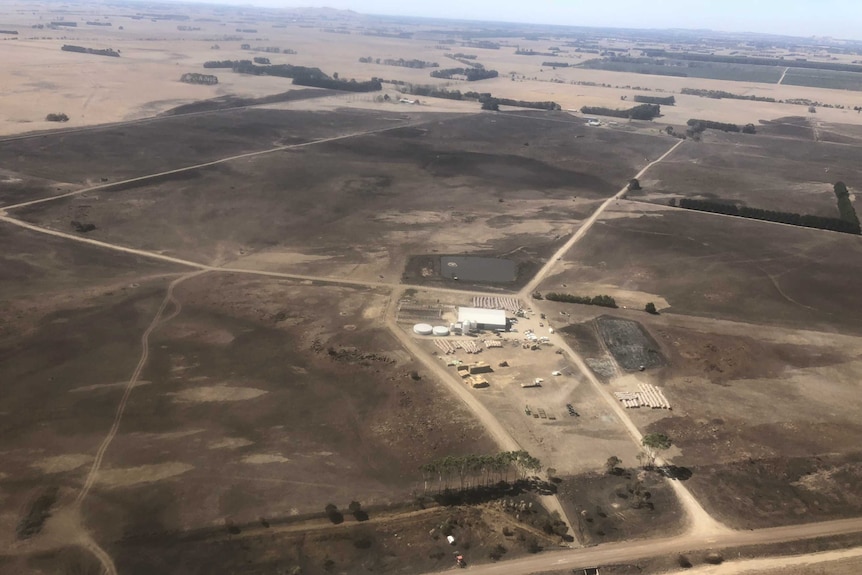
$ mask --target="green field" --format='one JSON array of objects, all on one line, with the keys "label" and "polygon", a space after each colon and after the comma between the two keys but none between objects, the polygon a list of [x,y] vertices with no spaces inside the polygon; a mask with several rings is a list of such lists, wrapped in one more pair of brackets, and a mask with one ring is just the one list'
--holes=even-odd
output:
[{"label": "green field", "polygon": [[781,84],[832,89],[840,89],[847,90],[862,91],[862,74],[859,73],[814,69],[790,68]]},{"label": "green field", "polygon": [[657,62],[633,62],[602,60],[595,60],[584,63],[585,68],[655,75],[660,75],[738,81],[769,83],[777,83],[784,69],[778,67],[744,64],[735,64],[662,59],[663,65]]}]

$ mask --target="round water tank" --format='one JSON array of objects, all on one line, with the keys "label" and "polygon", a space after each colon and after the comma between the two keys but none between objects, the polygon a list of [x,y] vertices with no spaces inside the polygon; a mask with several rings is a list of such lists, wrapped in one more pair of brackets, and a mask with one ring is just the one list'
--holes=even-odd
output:
[{"label": "round water tank", "polygon": [[413,329],[414,333],[421,335],[431,335],[433,331],[433,327],[431,325],[423,323],[419,323],[414,325]]},{"label": "round water tank", "polygon": [[438,336],[448,336],[450,332],[448,327],[444,326],[435,326],[433,329],[433,335]]}]

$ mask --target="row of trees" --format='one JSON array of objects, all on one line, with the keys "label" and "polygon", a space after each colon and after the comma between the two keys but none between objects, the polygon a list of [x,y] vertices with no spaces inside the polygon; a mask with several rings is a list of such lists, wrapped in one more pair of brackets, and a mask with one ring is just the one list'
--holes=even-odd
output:
[{"label": "row of trees", "polygon": [[671,106],[675,105],[675,98],[673,95],[666,97],[651,96],[641,95],[635,95],[633,99],[635,102],[648,104],[667,105]]},{"label": "row of trees", "polygon": [[698,119],[689,119],[687,124],[694,133],[701,133],[707,129],[720,130],[726,132],[732,132],[750,134],[756,133],[756,127],[751,123],[747,124],[741,128],[737,124]]},{"label": "row of trees", "polygon": [[859,229],[860,223],[854,207],[850,199],[848,190],[844,182],[838,181],[833,187],[837,200],[839,214],[840,218],[855,227],[855,229]]},{"label": "row of trees", "polygon": [[640,120],[652,120],[656,117],[661,116],[660,106],[653,104],[642,104],[628,109],[615,109],[603,107],[589,106],[585,106],[580,109],[582,113],[588,115],[597,115]]},{"label": "row of trees", "polygon": [[294,77],[293,84],[296,85],[314,87],[353,92],[370,92],[382,90],[382,85],[380,81],[375,78],[367,81],[360,82],[354,79],[346,80],[334,78],[299,75]]},{"label": "row of trees", "polygon": [[471,68],[455,68],[435,70],[430,73],[431,77],[446,79],[451,79],[456,75],[465,77],[467,81],[477,81],[494,78],[498,77],[499,73],[495,70],[487,70],[483,68],[473,67]]},{"label": "row of trees", "polygon": [[403,93],[418,96],[441,98],[461,101],[466,100],[477,101],[483,105],[483,109],[497,110],[500,105],[506,105],[532,109],[551,110],[560,110],[562,106],[552,101],[544,101],[536,102],[494,97],[491,93],[481,93],[473,91],[462,92],[458,90],[449,90],[445,88],[437,88],[433,86],[406,84],[397,84],[403,87],[398,90]]},{"label": "row of trees", "polygon": [[96,49],[73,45],[63,45],[60,50],[66,51],[113,57],[120,57],[120,52],[109,48],[103,49]]},{"label": "row of trees", "polygon": [[477,99],[482,105],[482,109],[491,110],[498,110],[500,105],[505,105],[525,108],[545,110],[553,111],[562,109],[560,105],[552,101],[541,101],[535,102],[493,97],[489,94],[483,94]]},{"label": "row of trees", "polygon": [[468,54],[457,53],[455,54],[445,54],[446,56],[467,66],[473,68],[484,69],[484,65],[476,61],[477,56]]},{"label": "row of trees", "polygon": [[416,59],[406,60],[402,58],[394,59],[389,58],[385,59],[378,58],[374,59],[370,57],[360,57],[358,62],[365,63],[374,63],[383,65],[394,66],[418,69],[431,68],[435,68],[439,67],[439,63],[435,62],[428,62]]},{"label": "row of trees", "polygon": [[[641,442],[643,450],[637,457],[641,465],[645,468],[650,468],[654,467],[657,457],[672,446],[672,441],[666,434],[660,433],[651,433],[643,436]],[[622,460],[618,457],[614,455],[608,458],[605,464],[606,473],[610,475],[616,475],[621,473],[620,465],[622,464]]]},{"label": "row of trees", "polygon": [[617,308],[617,305],[613,297],[607,295],[587,296],[579,296],[566,293],[549,292],[544,295],[544,299],[551,301],[587,305],[591,305],[612,308]]},{"label": "row of trees", "polygon": [[[775,211],[705,200],[685,198],[681,198],[678,202],[680,208],[735,216],[811,228],[822,229],[851,234],[860,234],[860,225],[858,221],[850,221],[842,219]],[[671,205],[675,205],[675,201],[671,199]]]},{"label": "row of trees", "polygon": [[368,81],[359,82],[354,79],[349,80],[339,79],[336,73],[332,78],[319,69],[302,66],[296,66],[288,64],[262,65],[256,65],[250,60],[241,60],[235,61],[225,60],[223,61],[209,61],[204,63],[204,68],[231,68],[234,72],[255,75],[262,75],[292,78],[295,85],[315,87],[354,92],[365,92],[380,91],[382,87],[381,81],[375,77]]},{"label": "row of trees", "polygon": [[214,85],[218,84],[218,77],[214,75],[195,73],[184,73],[180,79],[181,82],[193,84]]},{"label": "row of trees", "polygon": [[753,95],[746,95],[736,94],[721,90],[696,89],[690,88],[681,88],[681,94],[690,95],[715,99],[733,99],[755,101],[776,103],[776,99],[771,97],[766,97]]},{"label": "row of trees", "polygon": [[517,470],[521,478],[540,472],[542,468],[541,461],[525,451],[509,451],[491,455],[477,455],[447,456],[422,465],[419,469],[423,477],[423,489],[427,493],[429,484],[436,480],[438,492],[454,489],[456,478],[458,490],[462,490],[484,487],[508,481],[509,474],[513,467]]}]

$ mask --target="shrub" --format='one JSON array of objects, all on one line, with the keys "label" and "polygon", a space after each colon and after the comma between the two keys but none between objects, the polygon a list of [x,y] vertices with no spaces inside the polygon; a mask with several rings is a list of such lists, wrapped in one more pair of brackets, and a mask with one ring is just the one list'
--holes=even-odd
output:
[{"label": "shrub", "polygon": [[334,504],[330,503],[325,506],[325,512],[329,520],[334,524],[338,524],[343,523],[344,519],[343,515]]},{"label": "shrub", "polygon": [[716,553],[709,553],[704,559],[705,562],[714,565],[718,565],[723,563],[723,557]]},{"label": "shrub", "polygon": [[69,117],[64,113],[49,113],[46,117],[46,121],[57,122],[65,122],[69,121]]},{"label": "shrub", "polygon": [[678,565],[682,568],[687,569],[692,567],[692,563],[691,562],[686,556],[681,554],[677,557],[677,561]]}]

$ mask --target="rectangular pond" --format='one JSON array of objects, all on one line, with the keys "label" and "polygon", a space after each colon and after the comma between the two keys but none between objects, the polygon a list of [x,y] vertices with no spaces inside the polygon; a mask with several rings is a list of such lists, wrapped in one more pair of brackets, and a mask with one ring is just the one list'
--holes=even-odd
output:
[{"label": "rectangular pond", "polygon": [[441,275],[446,278],[459,280],[498,283],[505,283],[514,282],[517,278],[517,265],[514,261],[506,259],[472,256],[441,256]]}]

